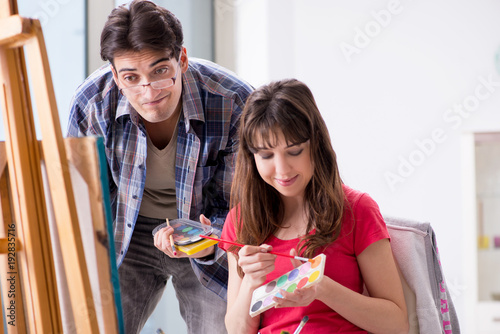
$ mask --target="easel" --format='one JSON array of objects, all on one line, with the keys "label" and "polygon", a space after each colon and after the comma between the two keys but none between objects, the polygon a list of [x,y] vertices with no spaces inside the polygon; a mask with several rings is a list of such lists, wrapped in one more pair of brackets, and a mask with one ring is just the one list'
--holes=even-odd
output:
[{"label": "easel", "polygon": [[[0,145],[0,224],[0,239],[0,260],[0,271],[4,317],[15,322],[15,326],[7,326],[8,333],[62,333],[64,328],[49,227],[49,213],[47,208],[53,208],[53,215],[57,230],[68,289],[74,333],[118,333],[117,317],[109,270],[109,256],[106,242],[95,242],[100,289],[101,305],[95,305],[86,262],[70,173],[71,159],[86,181],[89,191],[92,223],[96,240],[107,239],[106,221],[103,207],[95,138],[63,139],[40,21],[19,17],[15,0],[0,0],[0,97],[6,135],[5,145]],[[29,81],[24,53],[28,61],[42,137],[41,144],[37,141],[30,98]],[[51,202],[46,203],[41,163],[44,162]],[[97,317],[102,315],[106,319],[104,329],[99,328]],[[9,305],[14,305],[14,310],[9,311]]]}]

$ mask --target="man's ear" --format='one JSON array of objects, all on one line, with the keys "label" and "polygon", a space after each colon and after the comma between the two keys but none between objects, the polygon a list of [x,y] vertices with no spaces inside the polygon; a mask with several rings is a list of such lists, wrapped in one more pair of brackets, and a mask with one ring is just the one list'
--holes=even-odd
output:
[{"label": "man's ear", "polygon": [[113,78],[115,82],[115,83],[119,88],[119,83],[117,73],[115,68],[113,64],[111,62],[109,66],[111,67],[111,69],[113,74]]},{"label": "man's ear", "polygon": [[185,73],[187,71],[188,67],[188,60],[187,51],[185,47],[182,47],[181,53],[180,55],[179,62],[181,63],[181,67],[182,73]]}]

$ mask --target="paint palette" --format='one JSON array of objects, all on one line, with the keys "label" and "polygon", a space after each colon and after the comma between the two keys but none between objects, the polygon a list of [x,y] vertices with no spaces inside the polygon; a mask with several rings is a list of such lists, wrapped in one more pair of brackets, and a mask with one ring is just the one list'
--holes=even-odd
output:
[{"label": "paint palette", "polygon": [[[188,245],[204,239],[199,236],[201,235],[211,235],[214,229],[210,226],[204,225],[198,222],[189,219],[179,218],[180,219],[171,220],[169,221],[171,226],[174,230],[173,234],[174,244],[180,246]],[[153,237],[161,228],[167,227],[167,222],[159,225],[152,231]]]},{"label": "paint palette", "polygon": [[282,290],[289,292],[293,292],[298,288],[308,287],[320,282],[323,277],[326,258],[325,254],[320,254],[313,259],[313,262],[307,262],[274,280],[267,283],[254,290],[252,297],[251,305],[249,314],[253,317],[275,306],[277,303],[273,301],[273,297],[283,298],[283,297],[279,291]]}]

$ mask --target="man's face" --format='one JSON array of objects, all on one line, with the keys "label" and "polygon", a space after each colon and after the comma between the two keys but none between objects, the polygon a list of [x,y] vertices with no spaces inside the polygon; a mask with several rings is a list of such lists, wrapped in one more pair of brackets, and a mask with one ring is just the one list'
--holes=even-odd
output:
[{"label": "man's face", "polygon": [[[127,98],[130,103],[145,121],[152,123],[162,122],[178,115],[181,107],[182,85],[182,74],[187,70],[188,62],[185,48],[184,47],[178,61],[168,52],[164,52],[148,50],[139,52],[128,52],[114,58],[114,67],[112,67],[115,82]],[[171,86],[166,88],[162,88],[162,83],[166,82],[172,84],[170,79],[175,77],[175,83]],[[129,89],[126,88],[143,85],[145,85],[141,88]],[[155,82],[159,81],[159,85]]]}]

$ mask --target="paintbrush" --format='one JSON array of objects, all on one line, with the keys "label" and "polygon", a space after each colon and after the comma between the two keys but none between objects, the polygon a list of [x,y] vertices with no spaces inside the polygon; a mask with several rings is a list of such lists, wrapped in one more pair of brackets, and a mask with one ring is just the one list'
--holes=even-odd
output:
[{"label": "paintbrush", "polygon": [[[174,234],[170,234],[169,238],[170,240],[171,246],[174,256],[178,255],[177,254],[176,249],[174,244],[173,235]],[[169,220],[167,217],[166,220],[167,226],[171,227],[170,226]]]},{"label": "paintbrush", "polygon": [[294,334],[299,334],[302,329],[308,320],[308,316],[306,316],[308,315],[304,316],[299,325],[295,331]]},{"label": "paintbrush", "polygon": [[[295,259],[306,262],[314,262],[314,260],[312,259],[307,258],[303,257],[295,256],[290,255],[271,251],[268,252],[268,253],[276,255]],[[229,244],[234,245],[239,247],[243,247],[246,245],[236,243],[234,242],[221,239],[202,235],[200,235],[200,237],[213,240],[220,242]]]}]

